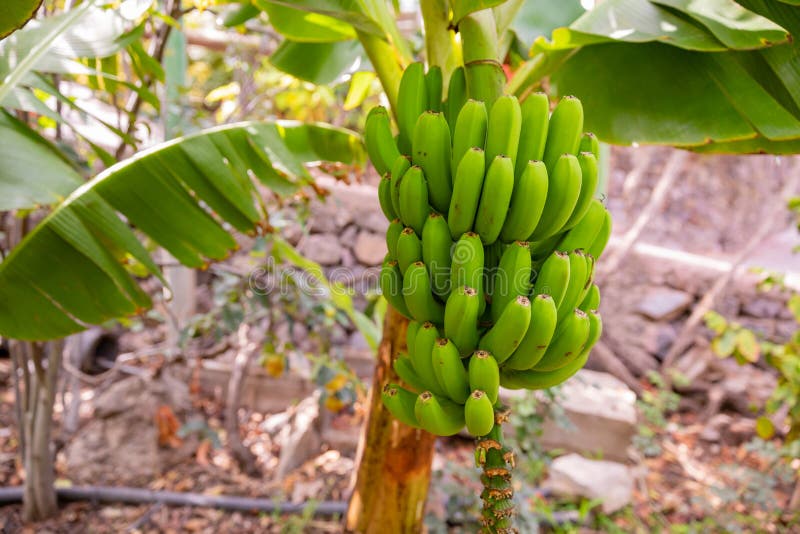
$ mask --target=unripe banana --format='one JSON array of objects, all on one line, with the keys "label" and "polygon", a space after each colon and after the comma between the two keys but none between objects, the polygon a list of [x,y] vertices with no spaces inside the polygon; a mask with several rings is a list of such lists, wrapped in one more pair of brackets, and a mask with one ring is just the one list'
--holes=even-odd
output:
[{"label": "unripe banana", "polygon": [[416,418],[415,411],[415,407],[417,395],[407,390],[396,384],[387,384],[384,388],[382,394],[382,400],[386,408],[398,421],[414,428],[421,428]]},{"label": "unripe banana", "polygon": [[559,158],[564,154],[577,154],[583,130],[584,114],[580,100],[572,96],[566,96],[559,101],[550,117],[548,134],[543,158],[548,170],[552,174]]},{"label": "unripe banana", "polygon": [[433,358],[432,354],[434,345],[440,336],[437,328],[432,322],[425,322],[420,327],[416,336],[412,362],[415,370],[420,377],[427,386],[427,389],[438,395],[442,396],[446,395],[444,388],[439,382],[434,371]]},{"label": "unripe banana", "polygon": [[401,274],[405,275],[408,268],[411,264],[422,260],[423,256],[422,251],[422,242],[411,227],[405,227],[402,231],[398,239],[396,247],[397,259]]},{"label": "unripe banana", "polygon": [[605,249],[611,235],[612,227],[612,222],[610,213],[605,209],[603,222],[597,235],[592,243],[585,251],[589,254],[596,260],[600,258]]},{"label": "unripe banana", "polygon": [[408,322],[406,330],[406,345],[409,356],[413,363],[413,353],[415,344],[416,336],[420,328],[421,324],[416,321],[412,320]]},{"label": "unripe banana", "polygon": [[453,247],[451,270],[451,288],[466,286],[474,288],[480,297],[480,313],[482,314],[485,306],[484,302],[484,250],[479,235],[468,231],[460,237]]},{"label": "unripe banana", "polygon": [[599,313],[595,310],[591,310],[586,312],[589,319],[590,327],[588,336],[583,349],[583,353],[589,354],[592,348],[602,335],[602,319]]},{"label": "unripe banana", "polygon": [[499,155],[491,161],[487,171],[474,224],[475,232],[479,234],[484,245],[490,245],[496,241],[502,229],[510,204],[514,183],[513,161],[509,156]]},{"label": "unripe banana", "polygon": [[592,284],[583,300],[578,307],[585,312],[589,310],[598,310],[600,303],[600,292],[598,287],[596,284]]},{"label": "unripe banana", "polygon": [[590,204],[588,209],[582,219],[562,237],[555,249],[566,252],[577,249],[588,250],[591,246],[598,235],[604,223],[606,209],[599,200],[594,199]]},{"label": "unripe banana", "polygon": [[551,371],[561,368],[580,356],[588,339],[590,331],[590,322],[587,314],[576,308],[572,313],[568,314],[559,325],[552,341],[541,360],[532,368],[537,371]]},{"label": "unripe banana", "polygon": [[393,260],[397,260],[397,242],[404,228],[402,223],[398,217],[397,219],[392,220],[387,228],[386,237],[385,235],[389,259]]},{"label": "unripe banana", "polygon": [[596,157],[590,152],[580,152],[577,157],[581,170],[581,187],[579,196],[574,209],[570,217],[564,225],[562,231],[567,230],[578,224],[584,217],[592,202],[597,187],[598,179],[598,163]]},{"label": "unripe banana", "polygon": [[402,293],[403,285],[403,278],[396,260],[388,260],[383,263],[380,276],[380,283],[381,291],[384,297],[392,307],[407,318],[413,318],[406,304]]},{"label": "unripe banana", "polygon": [[468,368],[468,374],[469,386],[471,390],[480,390],[485,392],[493,405],[497,402],[499,393],[499,378],[500,374],[499,367],[496,360],[489,352],[482,350],[477,350],[472,355],[469,361]]},{"label": "unripe banana", "polygon": [[455,345],[448,338],[439,338],[433,346],[432,357],[434,372],[439,384],[444,388],[449,398],[455,402],[462,404],[465,402],[470,392],[467,372],[461,360],[459,352]]},{"label": "unripe banana", "polygon": [[365,125],[365,143],[369,157],[378,172],[382,175],[390,171],[396,157],[400,154],[391,131],[390,119],[387,110],[382,106],[377,106],[372,108],[368,114]]},{"label": "unripe banana", "polygon": [[507,247],[503,253],[498,266],[492,291],[492,299],[490,308],[492,320],[496,322],[508,304],[519,296],[527,296],[531,288],[531,258],[527,242],[516,241]]},{"label": "unripe banana", "polygon": [[563,299],[567,289],[570,277],[570,262],[568,253],[555,252],[546,259],[536,276],[533,290],[533,294],[537,295],[546,294],[552,297],[556,307],[560,305]]},{"label": "unripe banana", "polygon": [[562,300],[558,306],[558,313],[559,321],[563,320],[567,314],[571,314],[578,305],[584,289],[586,286],[589,274],[589,265],[587,255],[579,249],[569,253],[570,270],[569,280],[566,291]]},{"label": "unripe banana", "polygon": [[519,370],[529,369],[538,363],[544,355],[554,335],[557,324],[557,309],[552,297],[546,294],[540,294],[531,300],[531,320],[528,330],[517,348],[509,359],[504,362],[504,368]]},{"label": "unripe banana", "polygon": [[591,152],[595,157],[599,162],[600,156],[600,147],[598,138],[593,133],[589,132],[583,134],[580,141],[579,148],[579,152]]},{"label": "unripe banana", "polygon": [[500,382],[503,387],[510,389],[526,389],[530,390],[545,389],[557,386],[570,378],[584,366],[588,358],[588,352],[585,352],[568,364],[554,371],[544,372],[537,371],[533,369],[527,370],[518,370],[502,369],[500,377]]},{"label": "unripe banana", "polygon": [[459,238],[464,233],[472,230],[479,204],[485,175],[485,163],[484,152],[481,148],[473,147],[466,152],[456,170],[452,196],[447,219],[451,236],[454,240]]},{"label": "unripe banana", "polygon": [[403,276],[403,296],[408,310],[414,319],[421,322],[428,321],[438,324],[443,323],[444,313],[444,306],[436,300],[433,295],[427,268],[423,262],[419,261],[410,265]]},{"label": "unripe banana", "polygon": [[518,181],[529,161],[537,161],[542,160],[548,133],[549,115],[549,100],[546,94],[540,92],[529,95],[522,103],[521,108],[522,122],[519,141],[519,146],[515,163],[515,177]]},{"label": "unripe banana", "polygon": [[404,71],[399,85],[396,111],[399,130],[398,142],[400,151],[405,154],[411,155],[413,131],[419,116],[426,111],[428,104],[428,97],[423,63],[416,62],[409,65]]},{"label": "unripe banana", "polygon": [[523,165],[521,174],[518,178],[514,187],[507,215],[500,234],[500,240],[506,242],[526,240],[534,231],[540,219],[544,209],[549,185],[547,171],[543,161],[527,161]]},{"label": "unripe banana", "polygon": [[430,66],[425,76],[426,86],[427,90],[428,104],[427,109],[437,112],[442,111],[443,76],[440,66]]},{"label": "unripe banana", "polygon": [[511,356],[524,337],[530,324],[531,314],[531,307],[529,299],[524,296],[519,296],[509,303],[493,326],[486,332],[479,342],[479,348],[490,352],[500,365]]},{"label": "unripe banana", "polygon": [[480,148],[482,151],[486,142],[486,135],[488,124],[488,115],[484,102],[473,100],[468,100],[463,106],[458,116],[453,132],[452,168],[457,169],[466,153],[472,148]]},{"label": "unripe banana", "polygon": [[543,212],[535,230],[528,241],[540,241],[560,232],[573,211],[580,195],[581,185],[581,172],[580,165],[576,157],[570,154],[565,154],[558,159],[551,173],[548,165],[549,178],[547,198]]},{"label": "unripe banana", "polygon": [[393,361],[393,368],[398,377],[412,390],[418,393],[426,390],[425,380],[421,378],[415,370],[409,357],[400,355]]},{"label": "unripe banana", "polygon": [[406,225],[412,227],[417,234],[421,235],[425,223],[430,210],[428,203],[428,188],[426,182],[426,178],[423,173],[421,168],[417,166],[412,166],[406,172],[401,181],[399,187],[399,196],[400,218]]},{"label": "unripe banana", "polygon": [[474,390],[467,399],[464,407],[465,421],[467,429],[472,436],[484,436],[492,430],[495,422],[493,404],[486,393],[480,390]]},{"label": "unripe banana", "polygon": [[463,407],[460,405],[426,391],[419,395],[415,403],[415,416],[421,427],[432,434],[440,436],[450,436],[458,433],[465,426],[464,412]]},{"label": "unripe banana", "polygon": [[468,99],[466,81],[464,66],[460,66],[451,73],[449,84],[447,100],[444,105],[447,121],[451,129],[451,133],[455,134],[455,127],[458,116],[463,106]]},{"label": "unripe banana", "polygon": [[408,155],[401,154],[395,161],[392,166],[390,173],[391,177],[391,193],[392,205],[396,214],[400,217],[400,184],[405,174],[411,166],[411,159]]},{"label": "unripe banana", "polygon": [[465,357],[472,353],[477,345],[479,337],[478,324],[481,297],[475,289],[467,286],[461,286],[452,291],[445,305],[444,326],[444,335],[450,339],[457,348],[461,356]]},{"label": "unripe banana", "polygon": [[381,209],[384,214],[389,221],[396,219],[397,215],[393,208],[391,196],[391,175],[387,172],[380,180],[378,188],[378,196]]},{"label": "unripe banana", "polygon": [[443,216],[435,212],[431,212],[423,228],[422,239],[422,257],[431,275],[431,284],[436,295],[446,301],[451,290],[450,281],[451,259],[450,254],[453,244],[447,222]]},{"label": "unripe banana", "polygon": [[499,155],[507,156],[510,160],[512,169],[517,157],[522,121],[522,117],[520,105],[516,97],[511,95],[504,95],[497,99],[489,111],[489,119],[487,131],[485,152],[487,161],[491,162]]},{"label": "unripe banana", "polygon": [[451,144],[449,127],[442,113],[428,111],[420,115],[415,126],[412,143],[412,163],[422,168],[427,182],[429,203],[442,214],[447,212],[452,194],[451,165]]}]

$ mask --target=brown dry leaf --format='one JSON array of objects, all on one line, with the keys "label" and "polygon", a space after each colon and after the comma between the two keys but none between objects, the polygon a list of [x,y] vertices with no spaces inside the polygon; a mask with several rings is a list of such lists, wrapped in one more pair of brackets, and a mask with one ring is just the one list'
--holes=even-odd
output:
[{"label": "brown dry leaf", "polygon": [[177,432],[180,427],[180,423],[176,416],[170,407],[166,405],[162,405],[156,410],[155,421],[158,431],[158,446],[175,448],[181,445],[181,439],[177,436]]}]

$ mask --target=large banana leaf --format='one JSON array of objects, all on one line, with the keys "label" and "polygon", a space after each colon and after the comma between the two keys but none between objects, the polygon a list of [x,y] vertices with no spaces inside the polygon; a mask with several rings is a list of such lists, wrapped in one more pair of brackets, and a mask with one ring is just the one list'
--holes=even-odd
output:
[{"label": "large banana leaf", "polygon": [[533,46],[531,60],[516,75],[509,88],[519,94],[549,74],[553,92],[559,95],[574,94],[585,102],[586,126],[605,141],[619,144],[650,143],[680,146],[704,152],[752,152],[795,153],[800,145],[800,58],[789,32],[800,27],[800,15],[797,8],[776,0],[744,0],[739,3],[754,7],[752,11],[731,0],[690,1],[686,0],[607,0],[575,21],[570,27],[555,29],[550,41],[540,38]]},{"label": "large banana leaf", "polygon": [[364,159],[359,137],[355,133],[325,125],[308,125],[292,122],[241,123],[206,131],[158,145],[112,167],[77,189],[23,240],[0,265],[0,336],[22,339],[52,339],[73,333],[89,325],[138,312],[152,305],[148,296],[138,285],[130,270],[135,265],[160,278],[159,270],[129,225],[150,237],[184,265],[202,269],[212,261],[224,259],[237,244],[231,232],[256,232],[267,215],[256,185],[260,183],[280,195],[289,195],[311,179],[302,163],[321,160],[351,162]]},{"label": "large banana leaf", "polygon": [[5,4],[3,10],[0,10],[0,39],[5,37],[17,29],[21,28],[26,22],[32,18],[41,4],[42,0],[14,0]]}]

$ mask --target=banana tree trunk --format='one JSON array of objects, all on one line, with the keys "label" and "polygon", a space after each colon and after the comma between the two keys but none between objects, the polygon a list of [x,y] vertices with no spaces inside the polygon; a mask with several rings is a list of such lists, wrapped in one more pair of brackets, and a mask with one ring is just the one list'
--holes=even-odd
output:
[{"label": "banana tree trunk", "polygon": [[383,338],[378,350],[378,359],[369,399],[369,414],[358,447],[358,466],[346,520],[347,531],[366,534],[381,533],[413,533],[422,531],[424,508],[430,480],[435,436],[424,431],[409,427],[395,420],[384,407],[381,398],[381,393],[386,384],[399,381],[392,368],[392,363],[399,353],[407,349],[405,340],[408,321],[389,306],[384,323]]}]

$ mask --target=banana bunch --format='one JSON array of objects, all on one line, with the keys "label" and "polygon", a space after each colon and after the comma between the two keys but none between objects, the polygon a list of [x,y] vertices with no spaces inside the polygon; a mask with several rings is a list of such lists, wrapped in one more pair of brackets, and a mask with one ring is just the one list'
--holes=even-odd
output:
[{"label": "banana bunch", "polygon": [[583,366],[602,331],[599,290],[593,281],[595,262],[601,255],[611,233],[611,216],[595,195],[598,179],[598,140],[591,134],[583,134],[583,108],[578,98],[564,97],[551,112],[546,94],[532,94],[521,103],[513,96],[501,96],[489,107],[482,101],[467,99],[463,72],[457,70],[451,78],[446,100],[442,102],[441,71],[415,63],[406,68],[399,87],[396,136],[387,110],[379,105],[368,113],[365,132],[367,150],[374,167],[383,175],[379,188],[380,206],[390,222],[386,235],[388,253],[379,276],[382,293],[396,310],[410,319],[407,331],[407,352],[398,358],[393,367],[403,384],[389,384],[382,393],[385,406],[400,421],[442,436],[458,433],[464,426],[475,436],[487,436],[495,424],[499,387],[537,389],[552,387],[569,378]]}]

